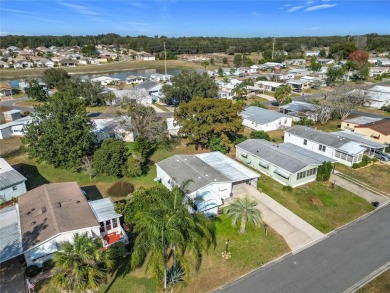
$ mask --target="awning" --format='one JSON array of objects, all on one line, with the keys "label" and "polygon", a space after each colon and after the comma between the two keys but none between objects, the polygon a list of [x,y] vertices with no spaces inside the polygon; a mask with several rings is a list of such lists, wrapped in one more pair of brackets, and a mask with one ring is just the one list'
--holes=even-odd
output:
[{"label": "awning", "polygon": [[195,201],[195,203],[199,212],[203,212],[217,207],[222,205],[224,203],[223,202],[220,196],[214,192],[210,190],[205,191],[201,193],[203,194],[197,196],[197,198]]},{"label": "awning", "polygon": [[283,177],[284,178],[289,179],[290,175],[290,174],[285,171],[284,171],[280,169],[277,169],[273,172]]},{"label": "awning", "polygon": [[245,158],[249,155],[246,153],[242,152],[241,155],[241,156]]},{"label": "awning", "polygon": [[58,250],[57,245],[55,241],[49,241],[37,247],[32,250],[31,249],[30,255],[32,259],[37,259],[44,256],[51,254],[57,251]]}]

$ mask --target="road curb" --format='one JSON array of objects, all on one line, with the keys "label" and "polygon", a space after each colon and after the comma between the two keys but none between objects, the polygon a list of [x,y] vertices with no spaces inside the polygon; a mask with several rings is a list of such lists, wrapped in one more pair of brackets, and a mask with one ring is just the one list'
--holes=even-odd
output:
[{"label": "road curb", "polygon": [[362,287],[380,275],[388,269],[390,268],[390,262],[387,263],[376,270],[363,279],[359,282],[355,284],[343,292],[344,293],[351,293],[355,292]]}]

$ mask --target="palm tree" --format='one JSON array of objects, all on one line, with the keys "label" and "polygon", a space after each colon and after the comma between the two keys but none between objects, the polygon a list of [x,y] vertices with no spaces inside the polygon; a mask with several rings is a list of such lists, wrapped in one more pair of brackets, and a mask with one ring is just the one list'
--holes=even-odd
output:
[{"label": "palm tree", "polygon": [[[155,279],[163,284],[164,291],[170,282],[173,285],[170,279],[170,272],[174,271],[180,272],[188,277],[189,266],[187,260],[188,252],[194,252],[192,253],[200,259],[203,252],[207,250],[212,243],[215,243],[215,231],[214,224],[206,217],[202,213],[189,213],[189,206],[191,202],[186,200],[184,194],[177,186],[171,191],[162,190],[160,194],[165,197],[158,196],[159,200],[150,202],[149,206],[142,208],[136,213],[133,219],[135,225],[134,232],[137,234],[131,260],[132,267],[140,266],[145,260],[146,264],[146,269],[150,269]],[[155,194],[160,192],[158,188],[154,188],[151,197],[155,197]],[[142,207],[135,203],[134,207]]]},{"label": "palm tree", "polygon": [[233,201],[233,203],[225,208],[224,212],[227,216],[232,218],[232,225],[234,226],[240,221],[241,223],[239,233],[245,233],[246,227],[247,222],[252,222],[255,226],[259,226],[261,223],[261,212],[256,208],[257,202],[253,200],[246,198],[238,198]]},{"label": "palm tree", "polygon": [[75,234],[74,239],[74,245],[68,241],[61,244],[61,250],[55,253],[53,259],[55,264],[53,282],[62,289],[68,292],[84,292],[88,290],[96,290],[100,285],[106,281],[107,271],[112,268],[113,262],[110,258],[107,252],[102,250],[102,244],[101,239],[97,238],[93,239],[86,234]]},{"label": "palm tree", "polygon": [[275,98],[280,106],[281,105],[282,105],[284,100],[287,99],[285,98],[291,94],[291,87],[288,85],[282,85],[275,90],[275,95],[274,93]]}]

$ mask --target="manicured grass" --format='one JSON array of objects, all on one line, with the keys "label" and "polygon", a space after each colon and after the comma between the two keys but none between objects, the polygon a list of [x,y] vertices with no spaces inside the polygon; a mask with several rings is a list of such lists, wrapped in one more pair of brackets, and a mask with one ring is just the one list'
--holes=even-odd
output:
[{"label": "manicured grass", "polygon": [[[238,232],[239,227],[231,227],[231,220],[222,215],[214,220],[216,225],[216,238],[217,246],[210,247],[208,254],[204,255],[199,269],[196,271],[196,265],[194,260],[190,261],[191,269],[189,282],[181,284],[174,289],[174,292],[208,292],[231,281],[240,276],[284,254],[290,252],[288,246],[282,238],[271,230],[268,231],[268,235],[266,237],[262,228],[257,228],[249,224],[246,233],[241,236]],[[156,288],[154,281],[145,271],[144,267],[130,272],[129,265],[129,258],[123,260],[117,271],[110,275],[108,282],[98,290],[99,293],[108,292],[122,293],[129,292],[155,292]],[[39,284],[37,292],[42,293],[46,293],[51,292],[55,293],[60,292],[48,280],[42,284]],[[229,238],[229,250],[231,253],[231,258],[227,260],[222,258],[222,252],[225,251],[225,242]]]},{"label": "manicured grass", "polygon": [[379,276],[358,290],[357,291],[356,293],[377,293],[390,292],[390,271],[389,269],[383,273]]},{"label": "manicured grass", "polygon": [[357,169],[353,169],[348,167],[341,164],[337,164],[336,169],[337,170],[347,175],[365,183],[378,189],[390,195],[390,186],[389,182],[390,174],[390,166],[379,162],[362,168]]},{"label": "manicured grass", "polygon": [[294,188],[291,192],[282,190],[282,185],[267,176],[261,175],[258,186],[265,193],[293,212],[323,233],[327,233],[373,210],[373,207],[365,200],[357,196],[342,188],[337,186],[333,189],[328,182],[319,182],[315,181],[302,186]]}]

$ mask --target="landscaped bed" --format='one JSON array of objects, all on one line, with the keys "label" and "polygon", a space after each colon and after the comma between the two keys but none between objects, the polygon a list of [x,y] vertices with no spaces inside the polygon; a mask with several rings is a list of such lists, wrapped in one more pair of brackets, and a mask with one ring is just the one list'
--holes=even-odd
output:
[{"label": "landscaped bed", "polygon": [[[209,248],[209,253],[204,255],[199,271],[195,271],[195,263],[191,264],[191,275],[188,284],[180,284],[173,292],[208,292],[231,281],[240,276],[280,256],[289,252],[288,246],[282,238],[269,229],[266,237],[263,228],[255,228],[252,224],[248,224],[246,233],[241,236],[238,232],[239,226],[235,227],[231,227],[231,220],[223,215],[215,219],[216,225],[216,238],[217,246]],[[109,278],[108,283],[100,288],[98,292],[113,292],[117,293],[138,292],[155,292],[156,288],[154,281],[150,278],[144,276],[145,269],[143,268],[129,272],[129,258],[123,260],[122,265]],[[48,280],[38,285],[36,292],[44,293],[49,292],[55,293],[60,292]],[[229,252],[231,252],[231,259],[226,259],[222,258],[222,252],[225,250],[226,240],[229,240]]]},{"label": "landscaped bed", "polygon": [[283,190],[281,184],[262,174],[259,181],[259,188],[265,193],[293,212],[323,233],[327,233],[373,210],[373,208],[370,203],[363,199],[340,187],[336,186],[332,188],[330,182],[312,182],[297,188],[291,189],[293,191]]}]

